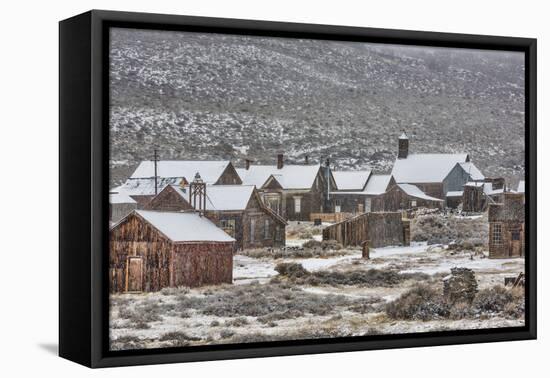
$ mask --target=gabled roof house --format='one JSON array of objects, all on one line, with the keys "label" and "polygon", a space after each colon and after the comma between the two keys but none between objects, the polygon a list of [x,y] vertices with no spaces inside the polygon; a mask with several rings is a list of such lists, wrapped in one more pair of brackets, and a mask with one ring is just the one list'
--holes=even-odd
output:
[{"label": "gabled roof house", "polygon": [[397,184],[413,184],[430,197],[441,199],[445,199],[448,192],[454,192],[461,191],[464,184],[470,181],[483,181],[485,178],[479,169],[471,162],[468,154],[464,153],[429,153],[413,154],[409,153],[409,140],[404,132],[399,139],[399,143],[398,156],[395,162],[391,173]]},{"label": "gabled roof house", "polygon": [[322,213],[324,209],[329,208],[330,191],[338,188],[327,162],[325,166],[305,164],[285,165],[283,154],[278,154],[276,165],[251,165],[247,163],[246,168],[239,168],[237,172],[245,185],[254,185],[259,191],[263,201],[273,211],[287,220],[296,220],[309,221],[311,213]]}]

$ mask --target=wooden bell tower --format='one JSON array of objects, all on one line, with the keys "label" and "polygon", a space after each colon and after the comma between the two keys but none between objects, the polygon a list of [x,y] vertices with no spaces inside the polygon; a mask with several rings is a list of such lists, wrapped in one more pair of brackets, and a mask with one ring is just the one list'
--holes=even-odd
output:
[{"label": "wooden bell tower", "polygon": [[197,172],[194,179],[190,184],[189,197],[189,202],[193,207],[196,210],[202,215],[206,209],[206,184],[201,178],[199,173]]}]

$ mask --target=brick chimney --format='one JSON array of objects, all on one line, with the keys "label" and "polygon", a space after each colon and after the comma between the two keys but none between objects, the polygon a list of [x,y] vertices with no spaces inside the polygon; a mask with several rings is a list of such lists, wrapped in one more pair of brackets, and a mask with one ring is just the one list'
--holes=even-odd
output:
[{"label": "brick chimney", "polygon": [[246,160],[245,158],[245,169],[248,170],[249,170],[251,162],[252,162],[252,160],[247,158]]},{"label": "brick chimney", "polygon": [[309,156],[307,155],[305,155],[305,164],[308,165],[309,163]]},{"label": "brick chimney", "polygon": [[399,138],[398,141],[398,158],[401,159],[405,159],[408,157],[409,147],[409,141],[408,137],[404,131]]},{"label": "brick chimney", "polygon": [[277,169],[282,169],[284,164],[284,155],[282,154],[278,154],[277,157]]}]

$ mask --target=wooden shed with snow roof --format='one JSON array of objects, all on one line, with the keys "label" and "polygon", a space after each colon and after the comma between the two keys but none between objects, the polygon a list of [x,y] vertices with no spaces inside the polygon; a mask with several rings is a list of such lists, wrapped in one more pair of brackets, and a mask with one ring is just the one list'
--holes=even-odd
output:
[{"label": "wooden shed with snow roof", "polygon": [[311,213],[322,213],[330,210],[330,191],[338,189],[329,167],[325,166],[305,164],[301,165],[285,165],[283,154],[278,154],[277,159],[277,165],[253,165],[247,164],[247,168],[236,169],[244,184],[256,186],[264,203],[272,210],[286,220],[301,221],[309,221]]},{"label": "wooden shed with snow roof", "polygon": [[[262,201],[258,192],[253,185],[206,185],[206,206],[204,210],[204,215],[228,234],[236,239],[235,250],[264,247],[281,247],[285,245],[286,241],[285,233],[286,221],[266,206]],[[150,202],[146,208],[151,210],[174,211],[183,211],[192,209],[189,192],[189,187],[185,187],[173,185],[165,188],[154,198]]]},{"label": "wooden shed with snow roof", "polygon": [[213,285],[232,282],[234,239],[228,235],[208,219],[197,212],[165,212],[136,210],[121,220],[110,229],[110,256],[109,260],[110,292],[149,292],[158,291],[165,287]]}]

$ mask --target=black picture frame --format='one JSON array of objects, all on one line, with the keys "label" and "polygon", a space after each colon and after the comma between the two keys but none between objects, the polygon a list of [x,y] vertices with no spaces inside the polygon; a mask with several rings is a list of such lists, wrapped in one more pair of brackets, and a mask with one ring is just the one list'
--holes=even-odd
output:
[{"label": "black picture frame", "polygon": [[[60,174],[59,277],[59,356],[90,367],[103,367],[303,354],[489,342],[535,339],[537,334],[536,273],[536,39],[319,25],[166,15],[93,10],[62,21],[59,25],[59,170]],[[526,311],[524,327],[455,331],[298,341],[292,341],[127,351],[108,351],[108,282],[106,265],[108,261],[108,107],[108,29],[113,26],[146,29],[194,31],[283,37],[357,41],[415,45],[518,51],[525,52],[526,208]]]}]

